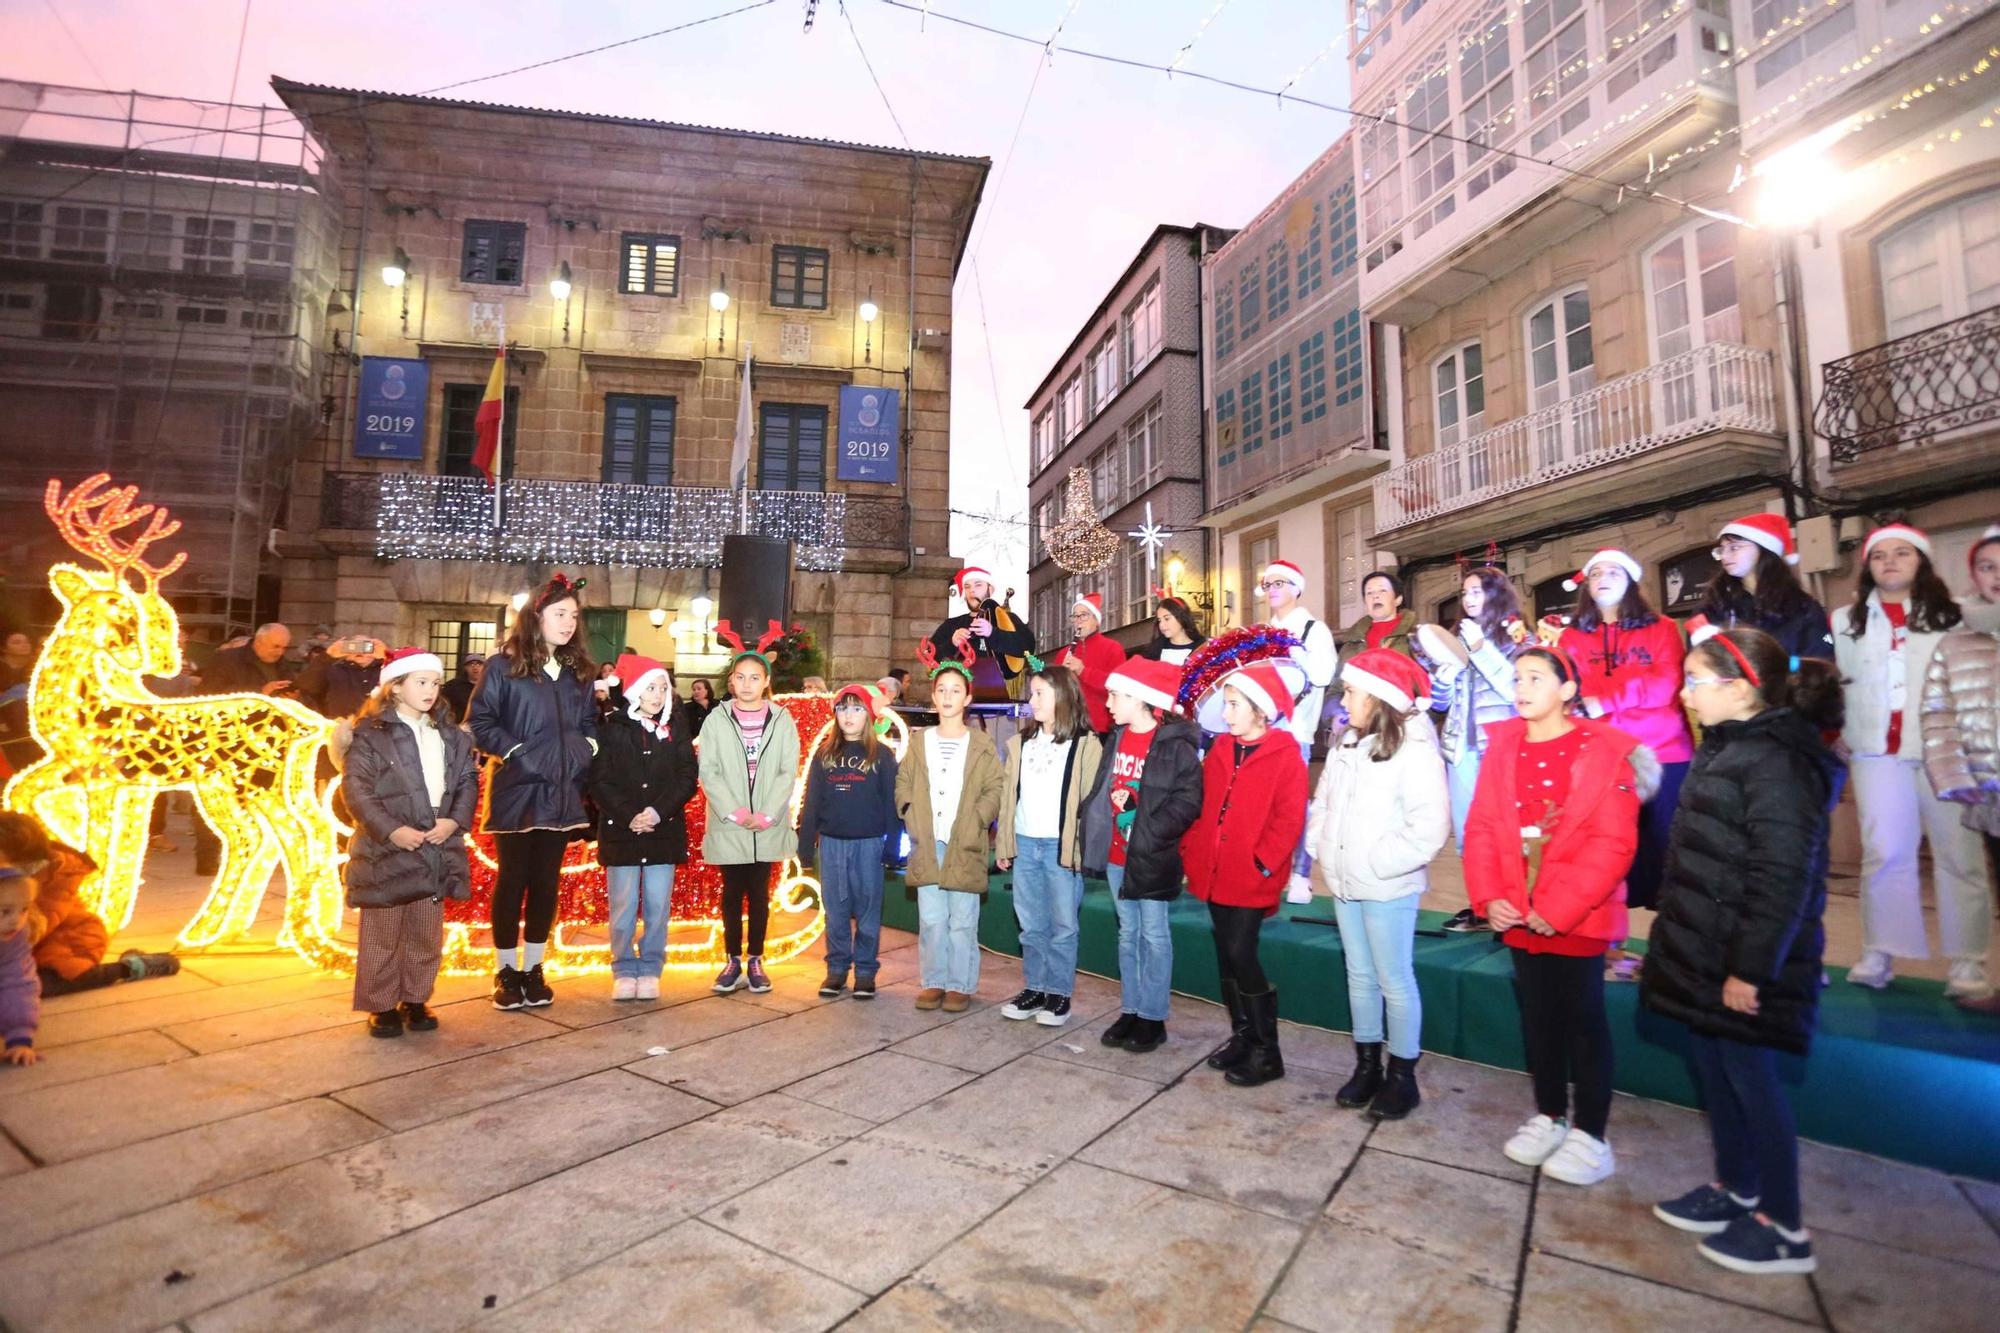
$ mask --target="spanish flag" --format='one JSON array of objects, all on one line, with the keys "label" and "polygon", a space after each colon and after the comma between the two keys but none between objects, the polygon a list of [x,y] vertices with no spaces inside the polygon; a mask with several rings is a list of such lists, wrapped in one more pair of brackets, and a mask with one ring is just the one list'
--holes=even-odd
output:
[{"label": "spanish flag", "polygon": [[506,352],[504,342],[498,349],[485,391],[475,415],[475,446],[471,460],[474,467],[492,483],[496,480],[496,461],[499,457],[504,413],[504,395],[506,380]]}]

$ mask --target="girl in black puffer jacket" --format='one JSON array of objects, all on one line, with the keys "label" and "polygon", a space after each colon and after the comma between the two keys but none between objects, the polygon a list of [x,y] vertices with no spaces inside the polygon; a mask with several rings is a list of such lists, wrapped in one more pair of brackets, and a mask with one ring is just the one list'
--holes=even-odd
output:
[{"label": "girl in black puffer jacket", "polygon": [[1710,1118],[1718,1179],[1654,1207],[1661,1221],[1704,1237],[1700,1253],[1727,1268],[1746,1273],[1810,1273],[1816,1264],[1801,1222],[1796,1135],[1790,1107],[1777,1075],[1777,1052],[1807,1052],[1821,983],[1830,812],[1845,778],[1844,764],[1827,749],[1821,735],[1841,725],[1838,675],[1830,663],[1808,660],[1792,675],[1786,649],[1762,631],[1735,629],[1712,634],[1687,655],[1684,699],[1706,730],[1676,811],[1641,994],[1649,1009],[1688,1025],[1691,1064]]}]

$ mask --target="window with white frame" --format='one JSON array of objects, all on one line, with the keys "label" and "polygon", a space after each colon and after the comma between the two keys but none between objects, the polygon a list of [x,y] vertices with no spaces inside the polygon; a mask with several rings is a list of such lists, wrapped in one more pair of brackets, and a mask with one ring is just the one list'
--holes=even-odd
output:
[{"label": "window with white frame", "polygon": [[1261,328],[1263,311],[1261,296],[1261,267],[1257,256],[1251,255],[1245,262],[1239,276],[1237,305],[1241,337],[1246,340],[1253,338]]},{"label": "window with white frame", "polygon": [[1400,246],[1388,244],[1405,216],[1402,182],[1402,159],[1398,105],[1391,100],[1375,110],[1380,119],[1371,119],[1362,127],[1361,154],[1361,248],[1367,256],[1366,265],[1372,269]]},{"label": "window with white frame", "polygon": [[116,240],[117,261],[123,266],[153,269],[168,269],[172,267],[174,249],[176,218],[170,213],[139,210],[122,210],[119,216]]},{"label": "window with white frame", "polygon": [[236,271],[237,222],[233,219],[205,217],[187,217],[184,222],[182,241],[183,271],[205,273],[232,273]]},{"label": "window with white frame", "polygon": [[1211,268],[1212,289],[1214,350],[1217,361],[1226,361],[1233,353],[1235,345],[1234,291],[1229,281],[1220,275],[1220,270]]},{"label": "window with white frame", "polygon": [[1651,14],[1652,0],[1603,0],[1601,12],[1607,63],[1616,61],[1636,49],[1636,40]]},{"label": "window with white frame", "polygon": [[1290,250],[1282,235],[1272,241],[1267,248],[1265,262],[1265,315],[1274,324],[1288,312],[1291,299]]},{"label": "window with white frame", "polygon": [[[1578,398],[1596,384],[1588,290],[1580,286],[1554,295],[1532,308],[1525,319],[1525,340],[1528,350],[1532,410],[1538,412]],[[1535,419],[1534,432],[1538,467],[1550,467],[1587,452],[1598,443],[1596,404],[1592,402],[1573,402],[1569,410],[1543,414]]]},{"label": "window with white frame", "polygon": [[1079,433],[1087,420],[1085,408],[1083,379],[1081,371],[1073,373],[1063,384],[1059,400],[1060,431],[1062,440],[1066,443]]},{"label": "window with white frame", "polygon": [[1294,419],[1293,377],[1293,363],[1291,350],[1286,350],[1268,363],[1268,370],[1270,437],[1274,442],[1287,436],[1292,432]]},{"label": "window with white frame", "polygon": [[1125,560],[1124,600],[1120,610],[1120,623],[1131,624],[1146,620],[1152,613],[1152,573],[1148,568],[1145,548],[1135,544]]},{"label": "window with white frame", "polygon": [[55,209],[48,254],[49,259],[100,263],[108,257],[111,232],[111,210],[96,207],[61,205]]},{"label": "window with white frame", "polygon": [[1531,151],[1539,154],[1588,120],[1589,104],[1585,91],[1589,77],[1587,34],[1582,0],[1528,0],[1521,11],[1529,121],[1534,127],[1530,139]]},{"label": "window with white frame", "polygon": [[1159,481],[1164,469],[1163,414],[1160,400],[1155,399],[1127,422],[1124,431],[1124,469],[1126,482],[1134,498]]},{"label": "window with white frame", "polygon": [[44,204],[21,201],[0,200],[0,257],[39,258],[42,253],[44,226]]},{"label": "window with white frame", "polygon": [[1894,339],[2000,305],[2000,189],[1957,199],[1897,227],[1876,242],[1887,337]]},{"label": "window with white frame", "polygon": [[1055,451],[1055,415],[1053,407],[1047,407],[1034,418],[1031,425],[1031,449],[1033,469],[1037,472],[1047,466]]},{"label": "window with white frame", "polygon": [[1122,503],[1120,449],[1118,442],[1114,440],[1094,452],[1089,461],[1093,501],[1101,512],[1108,512]]},{"label": "window with white frame", "polygon": [[246,265],[253,268],[289,269],[294,258],[295,229],[292,225],[268,221],[253,221],[248,224],[245,252]]},{"label": "window with white frame", "polygon": [[1155,277],[1134,302],[1126,307],[1121,324],[1123,342],[1125,379],[1129,383],[1161,348],[1162,333],[1160,280]]},{"label": "window with white frame", "polygon": [[1405,93],[1403,116],[1405,127],[1410,184],[1409,193],[1413,208],[1418,210],[1414,225],[1415,234],[1422,235],[1430,226],[1451,211],[1447,204],[1427,211],[1422,206],[1440,191],[1446,190],[1454,179],[1456,142],[1449,136],[1437,132],[1450,126],[1449,67],[1442,47],[1419,64]]},{"label": "window with white frame", "polygon": [[1505,3],[1495,3],[1482,12],[1473,24],[1460,30],[1459,83],[1462,110],[1460,118],[1461,134],[1468,142],[1464,145],[1468,198],[1476,198],[1514,169],[1514,158],[1490,151],[1514,138],[1514,78],[1510,60],[1510,27]]},{"label": "window with white frame", "polygon": [[1443,449],[1483,430],[1484,394],[1482,345],[1475,341],[1454,349],[1436,362],[1433,375],[1437,447]]},{"label": "window with white frame", "polygon": [[1117,337],[1108,331],[1086,359],[1089,378],[1090,409],[1092,417],[1103,410],[1120,386]]},{"label": "window with white frame", "polygon": [[1647,276],[1652,308],[1652,337],[1655,360],[1666,360],[1708,342],[1741,340],[1741,326],[1735,269],[1735,238],[1732,224],[1711,222],[1689,227],[1657,246],[1647,258]]}]

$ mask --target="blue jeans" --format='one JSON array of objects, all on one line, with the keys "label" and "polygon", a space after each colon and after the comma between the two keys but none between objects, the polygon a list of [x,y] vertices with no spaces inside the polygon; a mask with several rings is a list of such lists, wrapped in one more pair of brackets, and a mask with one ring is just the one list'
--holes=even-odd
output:
[{"label": "blue jeans", "polygon": [[1119,923],[1118,954],[1121,988],[1121,1011],[1149,1020],[1164,1022],[1168,1017],[1173,959],[1168,900],[1126,900],[1117,896],[1126,870],[1122,865],[1111,865],[1106,868]]},{"label": "blue jeans", "polygon": [[[638,866],[614,866],[606,868],[609,907],[612,966],[613,977],[659,977],[663,970],[675,866],[668,864]],[[644,928],[638,951],[634,952],[635,918],[643,916]]]},{"label": "blue jeans", "polygon": [[883,840],[871,837],[857,839],[822,837],[819,841],[819,866],[826,927],[826,964],[829,975],[845,976],[851,967],[857,980],[873,979],[878,970],[878,950],[884,890]]},{"label": "blue jeans", "polygon": [[1464,847],[1465,829],[1483,756],[1468,744],[1461,752],[1457,760],[1448,766],[1447,772],[1452,824],[1455,842],[1462,857]]},{"label": "blue jeans", "polygon": [[[920,981],[923,988],[948,990],[970,995],[977,990],[980,962],[977,934],[980,908],[980,894],[948,890],[931,883],[918,888]],[[937,859],[941,865],[946,853],[946,844],[941,841],[936,844]]]},{"label": "blue jeans", "polygon": [[1717,1175],[1723,1186],[1741,1198],[1760,1198],[1760,1210],[1780,1225],[1796,1231],[1802,1224],[1796,1130],[1788,1098],[1777,1073],[1777,1055],[1774,1049],[1690,1031],[1690,1059],[1709,1118]]},{"label": "blue jeans", "polygon": [[1418,1057],[1421,1047],[1421,1003],[1413,966],[1413,948],[1420,893],[1385,901],[1363,901],[1335,898],[1334,907],[1345,958],[1354,1039],[1358,1044],[1384,1041],[1384,1012],[1389,1055],[1407,1059]]},{"label": "blue jeans", "polygon": [[1060,866],[1058,838],[1020,837],[1013,867],[1014,905],[1019,922],[1025,988],[1051,995],[1070,996],[1074,989],[1078,940],[1078,922],[1083,890],[1081,873]]}]

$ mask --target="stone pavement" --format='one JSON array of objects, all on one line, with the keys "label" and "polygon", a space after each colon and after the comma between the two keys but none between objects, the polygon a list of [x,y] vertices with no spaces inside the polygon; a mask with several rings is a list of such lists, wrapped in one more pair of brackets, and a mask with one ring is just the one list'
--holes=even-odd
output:
[{"label": "stone pavement", "polygon": [[[1816,1278],[1744,1278],[1712,1266],[1646,1212],[1649,1202],[1707,1178],[1704,1122],[1689,1111],[1620,1096],[1611,1122],[1620,1173],[1588,1192],[1541,1181],[1497,1150],[1530,1107],[1524,1075],[1426,1058],[1423,1108],[1407,1122],[1377,1126],[1332,1104],[1351,1057],[1343,1034],[1287,1028],[1288,1078],[1256,1090],[1231,1089],[1199,1062],[1225,1030],[1217,1007],[1176,996],[1169,1045],[1145,1057],[1101,1048],[1096,1037],[1116,1011],[1116,983],[1084,977],[1069,1028],[1003,1021],[996,1007],[1020,985],[1018,961],[986,955],[979,1004],[961,1016],[914,1011],[915,940],[890,933],[878,1001],[818,1000],[816,958],[777,968],[773,994],[713,997],[701,977],[673,980],[659,1005],[611,1004],[604,979],[559,982],[555,1006],[529,1014],[492,1011],[477,980],[444,984],[439,1033],[371,1041],[348,1009],[348,988],[267,947],[191,956],[181,975],[48,1002],[39,1067],[0,1073],[0,1328],[202,1330],[682,1327],[916,1329],[1720,1329],[1961,1330],[1984,1326],[2000,1303],[2000,1188],[1808,1144],[1805,1197],[1823,1266]],[[195,907],[200,886],[168,872],[149,885],[130,938],[164,942]]]}]

